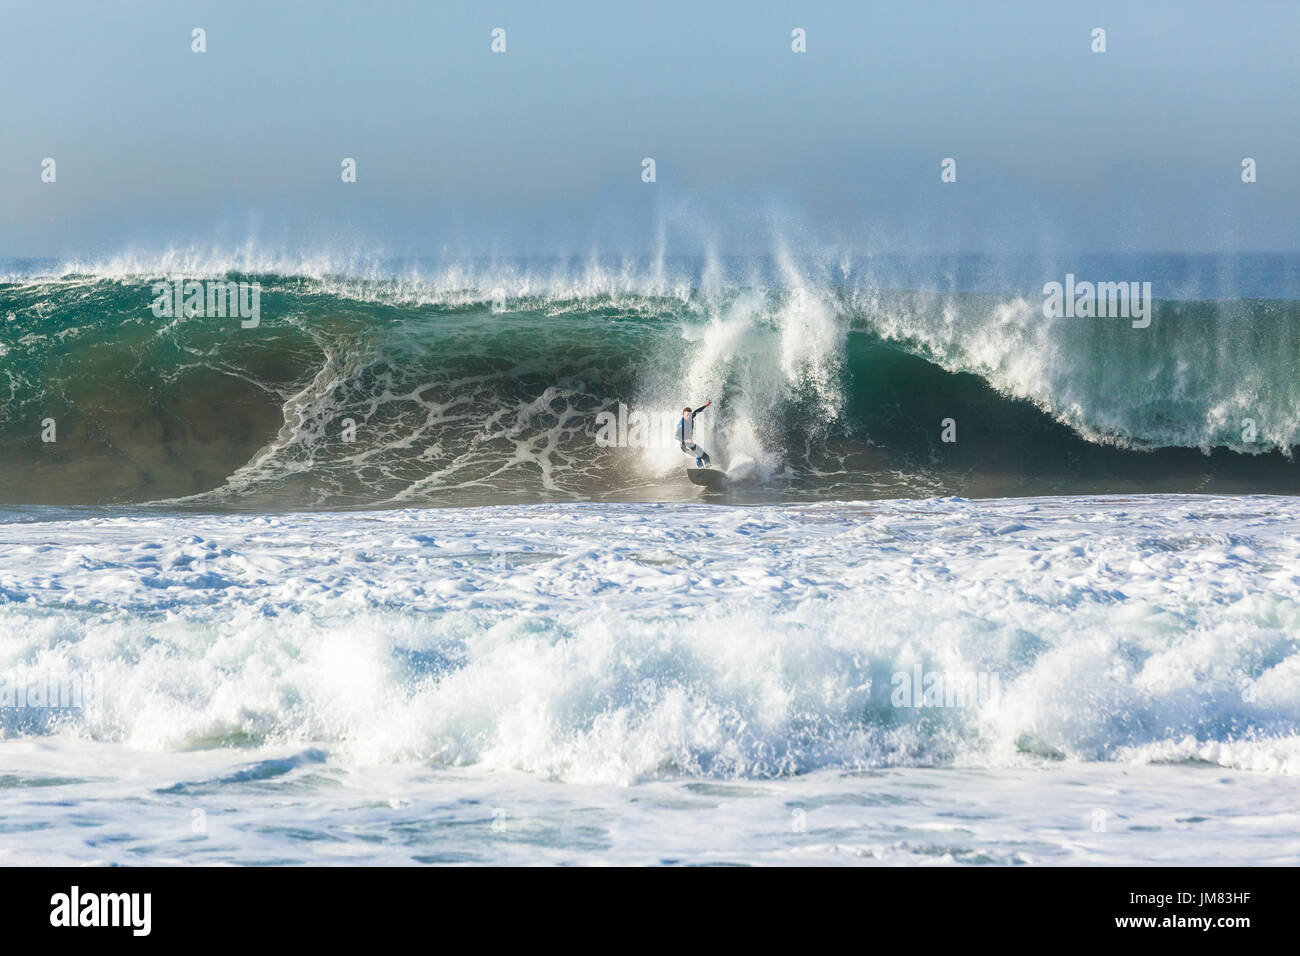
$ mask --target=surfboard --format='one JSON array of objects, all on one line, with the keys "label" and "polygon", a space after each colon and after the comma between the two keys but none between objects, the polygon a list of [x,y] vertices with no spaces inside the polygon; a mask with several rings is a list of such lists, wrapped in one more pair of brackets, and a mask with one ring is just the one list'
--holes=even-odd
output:
[{"label": "surfboard", "polygon": [[706,487],[715,488],[721,485],[726,480],[726,473],[720,469],[708,468],[687,468],[687,476],[692,483]]}]

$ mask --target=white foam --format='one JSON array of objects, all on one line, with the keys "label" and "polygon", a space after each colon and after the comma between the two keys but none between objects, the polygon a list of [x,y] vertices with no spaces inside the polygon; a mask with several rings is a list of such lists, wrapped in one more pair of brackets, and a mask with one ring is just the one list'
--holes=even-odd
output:
[{"label": "white foam", "polygon": [[[627,783],[671,771],[743,777],[892,765],[1020,766],[1048,760],[1133,762],[1188,759],[1293,775],[1300,702],[1295,636],[1300,632],[1300,502],[1276,498],[1145,497],[726,508],[688,505],[570,505],[276,516],[111,516],[5,524],[0,569],[0,669],[103,674],[104,712],[78,717],[62,731],[157,750],[253,741],[327,741],[362,762],[415,760],[526,771],[571,781]],[[898,708],[890,703],[890,680],[919,666],[928,672],[997,674],[1002,696],[963,708]]]}]

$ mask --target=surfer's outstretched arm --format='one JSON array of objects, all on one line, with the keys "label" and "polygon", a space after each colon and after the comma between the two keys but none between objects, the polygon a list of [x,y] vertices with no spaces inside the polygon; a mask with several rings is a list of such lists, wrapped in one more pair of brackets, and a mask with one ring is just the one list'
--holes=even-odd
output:
[{"label": "surfer's outstretched arm", "polygon": [[697,409],[692,412],[692,422],[694,417],[707,408],[712,404],[711,400],[707,400],[705,405]]}]

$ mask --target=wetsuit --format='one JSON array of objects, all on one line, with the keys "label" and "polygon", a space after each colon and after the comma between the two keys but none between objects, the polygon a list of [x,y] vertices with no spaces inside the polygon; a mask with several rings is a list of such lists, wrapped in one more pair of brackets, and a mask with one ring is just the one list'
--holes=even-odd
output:
[{"label": "wetsuit", "polygon": [[694,410],[689,420],[683,417],[679,420],[675,436],[683,452],[688,455],[695,458],[697,467],[705,467],[710,461],[708,454],[693,441],[693,429],[695,416],[709,406],[706,405]]}]

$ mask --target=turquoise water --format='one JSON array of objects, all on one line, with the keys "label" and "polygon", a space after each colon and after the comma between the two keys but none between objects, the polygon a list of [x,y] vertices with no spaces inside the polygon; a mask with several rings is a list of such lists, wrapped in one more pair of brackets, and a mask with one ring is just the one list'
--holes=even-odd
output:
[{"label": "turquoise water", "polygon": [[[168,503],[243,510],[577,500],[676,500],[700,494],[680,476],[684,458],[671,444],[671,422],[683,404],[716,403],[699,421],[704,444],[721,467],[741,466],[719,501],[752,501],[1164,491],[1287,492],[1295,486],[1292,450],[1300,441],[1300,303],[1286,297],[1295,275],[1282,256],[1200,263],[1187,259],[1082,262],[1080,277],[1155,278],[1152,324],[1139,330],[1124,318],[1045,318],[1027,264],[897,262],[710,265],[488,265],[439,269],[392,266],[363,271],[233,272],[206,264],[151,273],[137,264],[91,267],[75,273],[12,262],[0,292],[1,487],[7,503]],[[257,282],[261,290],[259,324],[245,329],[237,317],[156,317],[152,282],[180,276]],[[623,405],[622,448],[599,441],[602,411],[617,418]],[[627,416],[643,414],[646,426],[628,436]],[[56,422],[56,442],[42,441],[45,420]]]}]

